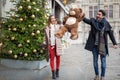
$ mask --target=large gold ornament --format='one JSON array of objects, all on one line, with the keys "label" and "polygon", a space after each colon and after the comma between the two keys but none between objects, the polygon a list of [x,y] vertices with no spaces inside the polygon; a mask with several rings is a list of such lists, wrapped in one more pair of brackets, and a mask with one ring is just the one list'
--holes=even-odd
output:
[{"label": "large gold ornament", "polygon": [[31,10],[32,7],[30,6],[26,7],[29,9],[27,10]]},{"label": "large gold ornament", "polygon": [[14,55],[15,60],[18,56],[16,55]]},{"label": "large gold ornament", "polygon": [[22,46],[21,42],[19,45],[18,43],[18,47],[22,47]]},{"label": "large gold ornament", "polygon": [[9,49],[8,54],[12,54],[12,50],[10,50]]},{"label": "large gold ornament", "polygon": [[34,20],[35,16],[34,14],[30,16],[32,17],[30,18],[33,18]]},{"label": "large gold ornament", "polygon": [[36,53],[38,51],[35,49],[33,49],[33,52]]},{"label": "large gold ornament", "polygon": [[28,2],[30,2],[30,0],[25,0]]},{"label": "large gold ornament", "polygon": [[30,40],[25,41],[28,43],[30,43]]},{"label": "large gold ornament", "polygon": [[15,39],[14,35],[12,38],[11,36],[11,40],[14,40]]},{"label": "large gold ornament", "polygon": [[18,19],[21,21],[23,21],[23,18]]},{"label": "large gold ornament", "polygon": [[24,8],[21,6],[19,6],[18,9],[20,11]]},{"label": "large gold ornament", "polygon": [[31,2],[35,5],[37,3],[35,2]]},{"label": "large gold ornament", "polygon": [[35,32],[38,34],[40,34],[40,31],[38,30]]},{"label": "large gold ornament", "polygon": [[32,32],[31,35],[34,36],[35,34],[36,33]]},{"label": "large gold ornament", "polygon": [[13,31],[17,31],[17,28],[13,28]]},{"label": "large gold ornament", "polygon": [[0,47],[2,47],[3,43],[1,41],[0,43]]},{"label": "large gold ornament", "polygon": [[24,57],[27,57],[28,55],[28,53],[24,53]]},{"label": "large gold ornament", "polygon": [[37,8],[36,10],[37,12],[41,10]]}]

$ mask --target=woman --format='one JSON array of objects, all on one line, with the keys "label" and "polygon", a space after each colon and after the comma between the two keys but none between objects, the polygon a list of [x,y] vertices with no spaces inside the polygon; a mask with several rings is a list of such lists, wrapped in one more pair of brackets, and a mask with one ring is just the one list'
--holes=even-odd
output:
[{"label": "woman", "polygon": [[[52,79],[56,79],[56,77],[59,77],[59,73],[60,63],[60,55],[62,52],[62,48],[61,39],[59,39],[56,37],[55,36],[56,31],[58,31],[60,27],[57,23],[54,15],[50,15],[48,21],[48,25],[45,29],[46,35],[46,41],[48,45],[48,49],[50,61],[50,65],[52,73]],[[56,66],[55,68],[54,61],[56,57]]]}]

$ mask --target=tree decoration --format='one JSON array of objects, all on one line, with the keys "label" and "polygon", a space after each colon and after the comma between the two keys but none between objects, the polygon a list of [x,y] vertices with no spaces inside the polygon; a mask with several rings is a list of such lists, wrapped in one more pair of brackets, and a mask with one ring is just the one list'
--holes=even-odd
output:
[{"label": "tree decoration", "polygon": [[[1,53],[0,54],[0,58],[6,58],[18,60],[41,60],[45,59],[46,51],[47,48],[43,48],[46,46],[41,46],[45,40],[45,33],[43,31],[44,27],[45,28],[48,21],[48,16],[49,12],[46,8],[47,2],[49,0],[10,0],[10,2],[14,4],[15,7],[14,8],[10,8],[10,11],[7,11],[7,16],[11,16],[10,17],[6,17],[2,20],[1,24],[2,28],[1,29],[1,33],[0,40],[3,40],[1,41],[0,42],[0,47],[3,49]],[[46,14],[46,18],[45,16]]]}]

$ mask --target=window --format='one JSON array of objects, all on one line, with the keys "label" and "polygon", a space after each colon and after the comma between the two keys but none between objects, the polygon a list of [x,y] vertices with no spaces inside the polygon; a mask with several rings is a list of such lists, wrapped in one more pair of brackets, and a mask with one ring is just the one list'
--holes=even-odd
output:
[{"label": "window", "polygon": [[93,16],[93,7],[91,5],[89,8],[89,17],[92,18]]},{"label": "window", "polygon": [[113,5],[109,5],[109,18],[113,18]]},{"label": "window", "polygon": [[106,5],[105,4],[104,9],[106,14],[106,18],[108,18],[108,6]]},{"label": "window", "polygon": [[94,6],[94,17],[96,17],[98,11],[98,7],[96,6]]}]

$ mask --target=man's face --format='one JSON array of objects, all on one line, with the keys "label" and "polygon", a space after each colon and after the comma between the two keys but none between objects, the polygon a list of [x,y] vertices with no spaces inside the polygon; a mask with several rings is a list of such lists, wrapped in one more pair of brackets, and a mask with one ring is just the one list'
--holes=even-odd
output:
[{"label": "man's face", "polygon": [[100,20],[104,17],[101,12],[98,12],[96,17],[99,21]]}]

